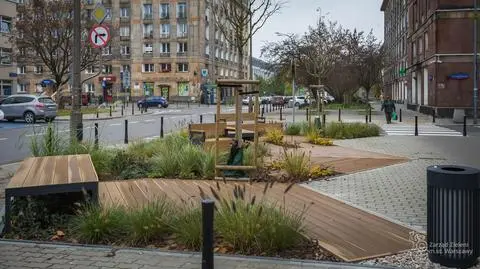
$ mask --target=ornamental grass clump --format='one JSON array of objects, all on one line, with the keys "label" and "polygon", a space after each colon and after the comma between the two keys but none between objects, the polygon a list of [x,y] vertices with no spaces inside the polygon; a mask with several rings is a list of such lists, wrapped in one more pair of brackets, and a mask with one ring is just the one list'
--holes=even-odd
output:
[{"label": "ornamental grass clump", "polygon": [[350,139],[367,137],[380,136],[380,127],[374,124],[354,123],[330,122],[332,123],[327,124],[323,131],[323,136],[327,138],[338,139]]}]

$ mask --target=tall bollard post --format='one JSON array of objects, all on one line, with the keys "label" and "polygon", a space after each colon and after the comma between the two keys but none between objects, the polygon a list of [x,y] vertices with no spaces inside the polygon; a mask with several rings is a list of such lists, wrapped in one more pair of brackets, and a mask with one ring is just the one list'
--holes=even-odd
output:
[{"label": "tall bollard post", "polygon": [[463,127],[463,136],[467,136],[467,116],[464,116]]},{"label": "tall bollard post", "polygon": [[190,108],[190,103],[191,102],[187,101],[187,108]]},{"label": "tall bollard post", "polygon": [[210,200],[202,200],[202,224],[203,236],[202,259],[202,269],[214,269],[214,255],[213,250],[214,236],[213,232],[214,232],[213,228],[214,222],[214,201]]},{"label": "tall bollard post", "polygon": [[203,115],[200,115],[200,122],[202,125],[203,121]]},{"label": "tall bollard post", "polygon": [[98,123],[95,123],[94,126],[94,144],[96,149],[98,149],[99,143],[99,139],[98,135],[99,137],[98,130]]},{"label": "tall bollard post", "polygon": [[369,118],[368,120],[371,124],[372,116],[372,109],[370,106],[369,111]]},{"label": "tall bollard post", "polygon": [[434,108],[432,111],[432,122],[435,123],[436,121],[436,113]]},{"label": "tall bollard post", "polygon": [[134,103],[132,101],[132,115],[134,115]]},{"label": "tall bollard post", "polygon": [[326,114],[322,114],[322,122],[324,123],[321,125],[325,127],[326,125],[325,126],[326,122]]},{"label": "tall bollard post", "polygon": [[339,109],[338,112],[338,120],[340,123],[341,119],[341,109]]},{"label": "tall bollard post", "polygon": [[124,136],[124,143],[127,144],[128,144],[128,121],[129,120],[125,119],[125,123],[124,125],[125,129]]},{"label": "tall bollard post", "polygon": [[402,109],[400,109],[399,114],[399,122],[402,122]]},{"label": "tall bollard post", "polygon": [[164,136],[164,119],[163,115],[160,119],[160,137],[163,138]]},{"label": "tall bollard post", "polygon": [[282,115],[283,117],[282,112],[283,108],[280,106],[280,121],[284,120],[282,119]]},{"label": "tall bollard post", "polygon": [[112,117],[112,106],[110,106],[109,109],[109,116]]},{"label": "tall bollard post", "polygon": [[214,121],[216,124],[217,120],[217,116],[218,115],[214,114]]},{"label": "tall bollard post", "polygon": [[368,115],[365,115],[365,123],[368,124],[369,120],[369,119]]},{"label": "tall bollard post", "polygon": [[96,117],[98,120],[99,116],[99,111],[97,109],[96,113]]},{"label": "tall bollard post", "polygon": [[309,110],[310,109],[306,108],[306,120],[308,123],[309,119]]},{"label": "tall bollard post", "polygon": [[418,136],[418,116],[415,116],[415,136]]},{"label": "tall bollard post", "polygon": [[265,105],[264,105],[261,110],[261,117],[264,117],[265,107]]},{"label": "tall bollard post", "polygon": [[122,104],[121,109],[121,115],[123,118],[124,114],[124,107]]}]

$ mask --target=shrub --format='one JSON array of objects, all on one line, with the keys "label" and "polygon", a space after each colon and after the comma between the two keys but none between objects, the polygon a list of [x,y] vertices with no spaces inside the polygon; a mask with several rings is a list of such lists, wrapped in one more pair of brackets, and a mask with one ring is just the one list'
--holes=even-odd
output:
[{"label": "shrub", "polygon": [[275,128],[274,129],[268,130],[266,133],[265,137],[266,142],[271,143],[277,145],[283,145],[284,143],[283,139],[284,137],[282,130]]},{"label": "shrub", "polygon": [[129,233],[131,240],[134,244],[146,244],[167,234],[170,229],[170,223],[174,213],[175,212],[174,205],[164,197],[163,197],[158,200],[147,204],[137,210],[131,210],[128,215],[129,225]]},{"label": "shrub", "polygon": [[332,169],[328,167],[323,167],[318,165],[314,165],[316,166],[311,167],[310,172],[310,174],[309,172],[311,178],[319,178],[329,176],[331,176],[335,174],[335,171]]},{"label": "shrub", "polygon": [[145,156],[137,155],[127,150],[118,150],[115,155],[112,159],[110,163],[111,175],[116,179],[127,179],[145,177],[148,175],[149,165]]},{"label": "shrub", "polygon": [[104,179],[108,177],[111,173],[111,164],[113,160],[116,155],[118,150],[112,149],[104,149],[100,148],[91,152],[90,153],[91,158],[95,169],[100,179]]},{"label": "shrub", "polygon": [[71,225],[71,230],[75,239],[85,243],[96,244],[100,243],[111,244],[121,241],[127,236],[128,224],[126,211],[122,208],[116,207],[103,208],[97,205],[91,204],[86,204],[79,209],[76,216],[72,218]]},{"label": "shrub", "polygon": [[302,124],[300,123],[290,123],[292,124],[288,124],[286,129],[285,132],[286,135],[299,135],[301,132],[302,128]]},{"label": "shrub", "polygon": [[[276,206],[267,204],[262,201],[257,203],[254,197],[247,200],[244,191],[237,185],[234,190],[234,197],[228,200],[224,198],[219,198],[221,202],[218,208],[216,216],[215,228],[225,241],[233,246],[235,250],[245,254],[262,253],[275,253],[293,247],[303,239],[302,233],[302,223],[304,212],[296,214],[280,209]],[[219,197],[212,188],[213,195]]]},{"label": "shrub", "polygon": [[316,145],[327,146],[331,146],[333,145],[333,141],[329,139],[321,137],[321,134],[319,130],[312,129],[307,133],[306,137],[308,142]]},{"label": "shrub", "polygon": [[[249,146],[245,148],[244,153],[243,165],[252,166],[254,165],[254,151],[253,144],[250,144]],[[264,163],[264,159],[268,154],[268,149],[265,143],[258,143],[257,148],[257,161],[260,166]]]},{"label": "shrub", "polygon": [[44,136],[40,136],[35,130],[33,135],[30,140],[30,150],[33,156],[38,157],[44,156],[48,156],[63,155],[66,146],[66,142],[59,134],[57,129],[50,122],[47,127],[43,129]]},{"label": "shrub", "polygon": [[191,205],[184,204],[185,208],[182,210],[178,210],[179,214],[172,220],[171,228],[176,239],[180,243],[186,246],[187,248],[195,250],[199,250],[202,244],[202,211],[200,207]]},{"label": "shrub", "polygon": [[284,147],[283,154],[283,158],[284,168],[290,178],[293,179],[302,180],[307,178],[309,174],[310,170],[310,156],[301,150],[295,149],[290,152]]},{"label": "shrub", "polygon": [[380,134],[380,128],[376,125],[372,124],[356,123],[341,123],[334,122],[327,124],[323,131],[325,137],[336,139],[349,139],[366,137],[379,136]]}]

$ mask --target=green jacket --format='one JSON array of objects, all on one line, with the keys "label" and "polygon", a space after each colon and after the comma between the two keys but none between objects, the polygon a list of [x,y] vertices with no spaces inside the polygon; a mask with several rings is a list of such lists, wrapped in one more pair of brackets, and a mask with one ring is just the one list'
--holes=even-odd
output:
[{"label": "green jacket", "polygon": [[385,112],[390,113],[394,112],[396,110],[394,102],[391,100],[385,100],[382,105],[381,111],[385,110]]}]

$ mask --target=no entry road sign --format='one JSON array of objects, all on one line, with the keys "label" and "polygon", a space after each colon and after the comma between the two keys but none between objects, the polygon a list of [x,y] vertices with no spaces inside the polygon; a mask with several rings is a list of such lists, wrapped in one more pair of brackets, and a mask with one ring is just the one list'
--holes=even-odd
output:
[{"label": "no entry road sign", "polygon": [[105,47],[108,43],[111,37],[108,27],[101,25],[94,25],[91,30],[89,36],[90,43],[96,48],[100,48]]}]

